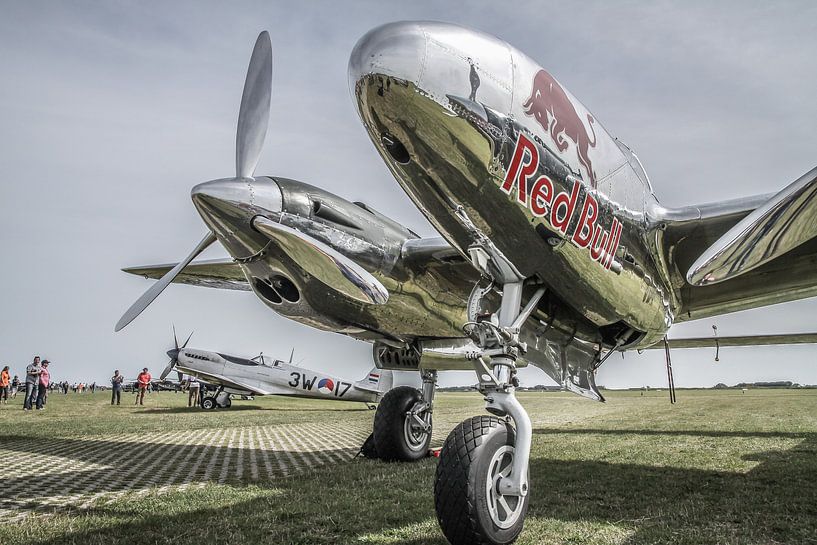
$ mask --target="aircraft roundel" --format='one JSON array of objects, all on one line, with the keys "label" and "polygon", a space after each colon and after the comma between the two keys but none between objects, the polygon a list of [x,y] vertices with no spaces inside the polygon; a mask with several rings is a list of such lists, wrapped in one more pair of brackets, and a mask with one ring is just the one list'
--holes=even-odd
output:
[{"label": "aircraft roundel", "polygon": [[318,391],[324,394],[330,394],[334,389],[334,382],[328,378],[324,378],[319,381],[318,386]]}]

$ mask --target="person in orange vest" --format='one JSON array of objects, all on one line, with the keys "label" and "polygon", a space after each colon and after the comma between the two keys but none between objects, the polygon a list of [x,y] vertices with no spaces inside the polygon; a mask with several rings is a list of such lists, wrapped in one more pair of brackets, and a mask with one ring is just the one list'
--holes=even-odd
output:
[{"label": "person in orange vest", "polygon": [[10,378],[9,370],[9,366],[5,366],[0,373],[0,401],[4,404],[8,403],[9,390]]},{"label": "person in orange vest", "polygon": [[143,405],[145,393],[149,386],[152,377],[149,372],[146,366],[138,376],[137,381],[138,392],[136,401],[139,405]]}]

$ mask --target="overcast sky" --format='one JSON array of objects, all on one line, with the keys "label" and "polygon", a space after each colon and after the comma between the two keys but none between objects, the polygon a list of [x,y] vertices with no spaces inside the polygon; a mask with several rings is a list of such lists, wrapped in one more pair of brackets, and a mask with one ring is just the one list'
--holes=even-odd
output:
[{"label": "overcast sky", "polygon": [[[271,127],[257,173],[297,178],[351,199],[363,197],[376,208],[428,237],[435,234],[393,179],[371,145],[357,117],[347,86],[347,57],[358,38],[375,25],[401,19],[432,19],[458,23],[496,34],[540,62],[594,113],[607,129],[637,151],[663,204],[678,206],[777,191],[814,166],[817,159],[817,5],[813,2],[449,2],[273,2],[51,2],[0,2],[0,236],[4,258],[0,273],[0,360],[18,374],[35,353],[53,360],[55,379],[105,381],[115,367],[131,376],[145,364],[158,374],[172,344],[171,323],[183,334],[195,329],[191,346],[245,355],[263,352],[285,359],[294,344],[296,363],[357,379],[371,367],[371,345],[294,323],[268,310],[253,294],[173,285],[127,329],[115,335],[112,328],[121,314],[150,284],[118,270],[123,266],[179,261],[207,232],[189,199],[189,188],[202,181],[233,175],[235,123],[248,59],[258,31],[270,30],[274,54]],[[817,384],[817,346],[723,349],[716,365],[711,350],[674,351],[675,381],[679,387],[775,379]],[[710,335],[713,322],[722,335],[814,331],[817,305],[812,299],[674,327],[670,336]],[[666,385],[662,353],[611,357],[599,373],[598,382],[609,387]],[[474,382],[472,373],[444,377],[443,384]],[[539,370],[524,373],[526,383],[549,382]],[[226,256],[216,244],[202,258]]]}]

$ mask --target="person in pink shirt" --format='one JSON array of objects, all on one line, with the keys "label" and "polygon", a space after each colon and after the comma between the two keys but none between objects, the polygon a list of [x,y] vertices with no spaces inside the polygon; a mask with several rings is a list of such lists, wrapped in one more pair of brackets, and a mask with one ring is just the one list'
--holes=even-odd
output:
[{"label": "person in pink shirt", "polygon": [[39,410],[43,409],[45,402],[46,395],[50,381],[49,364],[50,364],[49,360],[44,360],[42,363],[42,368],[39,377],[39,384],[36,403],[36,409]]}]

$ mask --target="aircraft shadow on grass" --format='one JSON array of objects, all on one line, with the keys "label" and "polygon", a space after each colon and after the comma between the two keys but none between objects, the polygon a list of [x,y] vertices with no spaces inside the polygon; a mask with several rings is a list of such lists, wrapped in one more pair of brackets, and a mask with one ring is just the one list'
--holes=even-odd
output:
[{"label": "aircraft shadow on grass", "polygon": [[[707,470],[651,465],[581,460],[531,459],[533,494],[530,505],[531,524],[536,518],[617,524],[634,530],[627,543],[757,543],[814,541],[817,530],[817,434],[806,433],[632,430],[584,430],[539,430],[539,434],[577,434],[594,442],[596,434],[693,435],[716,437],[763,437],[801,440],[789,450],[753,453],[743,459],[761,462],[748,472]],[[245,465],[264,456],[261,450],[240,449],[208,446],[208,459],[229,460],[226,483],[233,486],[252,485],[275,490],[275,494],[225,506],[196,509],[174,516],[158,510],[154,516],[146,517],[143,508],[134,507],[132,514],[126,502],[88,508],[86,515],[128,520],[62,535],[44,543],[116,541],[112,535],[136,544],[160,541],[195,522],[196,531],[179,534],[173,541],[196,543],[225,531],[244,537],[238,542],[252,542],[259,539],[324,543],[367,535],[367,542],[377,543],[379,531],[432,522],[434,513],[427,487],[416,484],[433,482],[434,462],[430,460],[416,464],[385,464],[361,459],[340,468],[337,463],[313,468],[310,473],[283,478],[261,474],[257,480],[250,479],[250,469],[244,468],[241,479],[236,477],[239,458]],[[146,444],[60,438],[11,442],[2,448],[35,454],[58,450],[78,461],[108,467],[60,474],[59,480],[44,479],[41,484],[25,489],[27,501],[62,493],[66,483],[100,483],[100,491],[128,491],[133,479],[149,477],[157,471],[156,485],[182,484],[188,468],[173,476],[180,461],[197,458],[196,445]],[[140,459],[161,447],[164,465],[138,470]],[[73,506],[55,507],[50,511],[77,514]],[[391,535],[388,543],[419,544],[429,540],[395,541]],[[337,454],[350,459],[350,449],[338,449]],[[208,480],[219,483],[220,466]],[[136,467],[138,476],[131,475],[127,467]],[[431,543],[445,543],[441,536]]]}]

